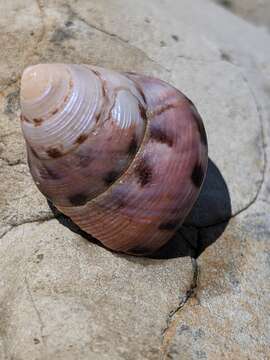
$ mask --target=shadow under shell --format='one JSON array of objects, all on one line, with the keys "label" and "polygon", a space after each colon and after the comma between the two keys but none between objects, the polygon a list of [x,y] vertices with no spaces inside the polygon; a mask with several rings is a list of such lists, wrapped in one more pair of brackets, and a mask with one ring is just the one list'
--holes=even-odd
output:
[{"label": "shadow under shell", "polygon": [[[197,257],[210,245],[216,241],[224,231],[231,216],[231,203],[228,188],[225,181],[220,172],[213,162],[209,158],[208,169],[202,190],[192,210],[184,223],[168,243],[152,255],[146,257],[157,259],[168,259],[186,256]],[[60,223],[68,228],[75,233],[96,244],[105,248],[101,242],[82,230],[68,217],[55,208],[53,204],[48,199],[48,204],[55,217]],[[202,230],[207,227],[207,232]],[[220,226],[214,226],[218,224]]]}]

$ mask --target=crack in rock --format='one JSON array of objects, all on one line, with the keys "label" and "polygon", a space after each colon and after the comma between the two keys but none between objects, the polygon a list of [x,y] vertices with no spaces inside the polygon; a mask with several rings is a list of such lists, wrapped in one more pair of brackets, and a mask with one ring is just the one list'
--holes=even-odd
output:
[{"label": "crack in rock", "polygon": [[79,15],[69,4],[65,4],[64,6],[69,14],[69,18],[76,18],[80,21],[82,22],[91,29],[93,29],[119,41],[125,44],[128,44],[130,47],[144,55],[144,57],[148,59],[151,62],[164,70],[168,73],[170,74],[171,70],[162,65],[151,58],[149,56],[146,52],[142,50],[133,44],[131,44],[129,40],[122,37],[115,33],[107,31],[107,30],[100,27],[89,22]]},{"label": "crack in rock", "polygon": [[53,220],[57,217],[48,214],[47,216],[41,217],[37,219],[29,220],[14,224],[6,224],[9,228],[0,236],[0,240],[8,233],[11,231],[15,228],[19,226],[28,224],[37,223],[42,223],[48,221]]},{"label": "crack in rock", "polygon": [[253,91],[250,85],[248,80],[244,74],[243,69],[239,67],[240,68],[240,72],[244,81],[249,89],[251,95],[254,101],[259,117],[261,135],[262,141],[263,157],[263,161],[262,178],[258,188],[258,191],[254,199],[250,204],[249,206],[250,206],[255,203],[259,196],[261,192],[266,179],[266,176],[267,160],[268,162],[266,150],[267,146],[265,131],[263,122],[263,116],[261,110],[261,106],[260,106],[256,96]]},{"label": "crack in rock", "polygon": [[[262,178],[258,187],[258,189],[255,195],[253,200],[242,209],[232,216],[233,217],[234,217],[248,209],[251,206],[256,202],[262,190],[264,183],[266,179],[267,157],[266,149],[267,145],[263,118],[261,107],[254,92],[253,91],[248,79],[245,74],[245,70],[239,65],[234,63],[232,60],[230,55],[226,53],[226,57],[225,61],[227,62],[238,70],[244,82],[248,88],[257,110],[260,126],[260,136],[262,141],[263,159],[263,164],[261,174],[262,172]],[[224,57],[224,52],[221,51],[221,56],[223,55]]]},{"label": "crack in rock", "polygon": [[14,161],[9,160],[0,156],[0,160],[4,161],[7,165],[9,167],[13,167],[19,165],[27,165],[25,161],[22,159],[18,159]]},{"label": "crack in rock", "polygon": [[[40,13],[41,22],[42,24],[42,28],[41,33],[38,39],[34,50],[33,53],[35,52],[37,48],[44,38],[46,33],[46,24],[44,19],[45,17],[44,7],[45,7],[43,0],[36,0],[37,5]],[[33,54],[29,56],[31,57]]]},{"label": "crack in rock", "polygon": [[28,294],[34,310],[37,316],[39,322],[40,328],[40,335],[42,342],[44,350],[45,352],[46,348],[46,336],[44,336],[44,331],[45,325],[42,319],[41,314],[37,306],[33,297],[27,277],[24,278],[25,282],[27,291]]},{"label": "crack in rock", "polygon": [[193,273],[193,278],[190,286],[185,295],[181,298],[179,303],[176,308],[172,309],[169,314],[167,318],[167,327],[163,330],[162,335],[161,355],[160,360],[166,360],[168,353],[169,348],[174,338],[180,318],[180,314],[183,307],[188,303],[191,298],[196,298],[196,290],[198,282],[199,272],[198,266],[197,262],[195,258],[191,258]]}]

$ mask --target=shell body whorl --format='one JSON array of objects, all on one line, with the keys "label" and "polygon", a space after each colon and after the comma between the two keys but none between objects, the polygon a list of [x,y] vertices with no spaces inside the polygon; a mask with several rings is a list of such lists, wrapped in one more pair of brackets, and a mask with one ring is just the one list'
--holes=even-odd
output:
[{"label": "shell body whorl", "polygon": [[167,242],[183,221],[197,198],[204,179],[207,167],[207,140],[202,121],[193,104],[179,91],[161,80],[131,73],[119,73],[94,66],[78,65],[53,64],[49,65],[37,65],[26,69],[23,75],[21,88],[22,128],[26,141],[30,171],[38,187],[45,196],[51,200],[58,209],[68,216],[84,230],[102,242],[105,246],[114,250],[137,255],[145,255],[155,251]]}]

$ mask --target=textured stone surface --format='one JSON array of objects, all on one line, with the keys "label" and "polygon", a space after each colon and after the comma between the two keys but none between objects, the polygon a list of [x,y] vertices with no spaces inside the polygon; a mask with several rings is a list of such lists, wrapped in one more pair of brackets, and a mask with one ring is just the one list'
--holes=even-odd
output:
[{"label": "textured stone surface", "polygon": [[42,18],[42,11],[39,3],[31,0],[21,1],[13,1],[7,2],[1,0],[0,4],[1,8],[0,27],[0,38],[1,44],[6,44],[2,48],[1,52],[0,69],[0,91],[7,87],[18,79],[22,70],[32,59],[35,54],[36,46],[41,39],[44,31]]},{"label": "textured stone surface", "polygon": [[253,22],[258,25],[262,25],[267,26],[270,30],[270,4],[268,0],[213,0],[217,3],[223,6],[234,13],[247,19],[248,20]]},{"label": "textured stone surface", "polygon": [[[270,204],[258,202],[232,221],[220,239],[203,253],[198,260],[198,264],[201,270],[198,279],[196,292],[184,308],[179,311],[174,320],[177,325],[173,333],[175,335],[167,351],[167,359],[256,359],[265,360],[270,358],[270,302],[269,298],[270,284],[269,280],[270,274],[270,244],[269,240],[270,230],[269,214]],[[219,229],[215,227],[203,230],[201,236],[210,237]],[[170,333],[166,340],[170,342]]]},{"label": "textured stone surface", "polygon": [[[124,1],[28,1],[14,0],[7,4],[0,0],[0,40],[3,45],[0,66],[0,280],[0,359],[10,360],[55,359],[200,359],[269,359],[269,299],[269,204],[270,184],[269,180],[270,96],[270,37],[265,30],[256,28],[212,3],[200,0],[164,1]],[[20,73],[27,64],[54,61],[98,64],[120,70],[130,70],[158,76],[182,89],[195,103],[204,119],[209,139],[210,164],[206,181],[200,198],[184,226],[176,237],[158,257],[163,259],[141,259],[113,254],[73,233],[55,220],[45,200],[37,191],[29,175],[23,141],[18,120],[19,110],[18,98]],[[189,257],[199,255],[197,262]],[[197,263],[199,267],[199,275],[197,280]]]},{"label": "textured stone surface", "polygon": [[1,302],[1,319],[0,332],[7,358],[20,359],[79,359],[156,359],[159,351],[157,344],[161,338],[162,331],[166,326],[167,314],[179,304],[179,297],[187,292],[193,277],[193,271],[190,258],[163,260],[140,259],[115,255],[77,236],[62,226],[55,219],[39,224],[24,224],[13,229],[1,239],[0,254],[1,262],[0,266],[1,278],[0,296]]}]

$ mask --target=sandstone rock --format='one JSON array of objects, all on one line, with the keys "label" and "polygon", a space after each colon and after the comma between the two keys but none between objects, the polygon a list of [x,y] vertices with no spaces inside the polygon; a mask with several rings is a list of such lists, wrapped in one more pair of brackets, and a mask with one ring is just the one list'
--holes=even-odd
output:
[{"label": "sandstone rock", "polygon": [[[267,265],[269,228],[269,165],[270,109],[269,105],[270,51],[270,37],[266,30],[258,29],[207,1],[136,1],[136,7],[131,0],[65,2],[12,0],[0,15],[0,41],[4,44],[0,75],[0,263],[1,276],[0,297],[0,359],[28,360],[37,359],[158,359],[162,358],[201,359],[231,358],[236,359],[267,359],[269,345],[269,331],[267,327],[269,272]],[[137,259],[133,257],[116,255],[82,238],[54,220],[46,201],[37,190],[29,174],[19,122],[19,76],[25,65],[53,61],[97,64],[120,70],[131,70],[161,77],[183,90],[196,104],[205,122],[209,140],[210,166],[201,196],[186,223],[174,240],[153,259]],[[196,297],[190,297],[196,284],[196,268],[189,257],[199,255],[198,263],[200,268]],[[227,227],[227,219],[234,216]]]},{"label": "sandstone rock", "polygon": [[167,315],[178,306],[179,298],[184,297],[193,279],[193,271],[191,261],[188,257],[170,260],[155,260],[121,256],[101,248],[74,234],[54,220],[41,223],[25,224],[14,228],[2,237],[0,245],[0,260],[1,284],[0,291],[1,313],[0,336],[7,359],[130,359],[157,359],[163,330],[167,327]]},{"label": "sandstone rock", "polygon": [[223,6],[234,13],[245,18],[246,19],[253,22],[258,25],[262,26],[262,25],[266,26],[270,29],[270,4],[268,0],[213,0],[217,3]]},{"label": "sandstone rock", "polygon": [[[177,327],[169,347],[167,355],[170,359],[254,359],[265,360],[269,358],[270,338],[269,334],[270,306],[269,296],[270,286],[269,280],[270,272],[270,264],[269,260],[270,250],[269,238],[270,232],[269,212],[270,205],[262,202],[258,202],[245,212],[232,220],[220,239],[203,253],[198,260],[198,264],[201,270],[199,274],[198,283],[195,295],[177,315]],[[201,236],[208,237],[215,236],[216,226],[202,231]],[[171,339],[167,338],[168,344]]]}]

